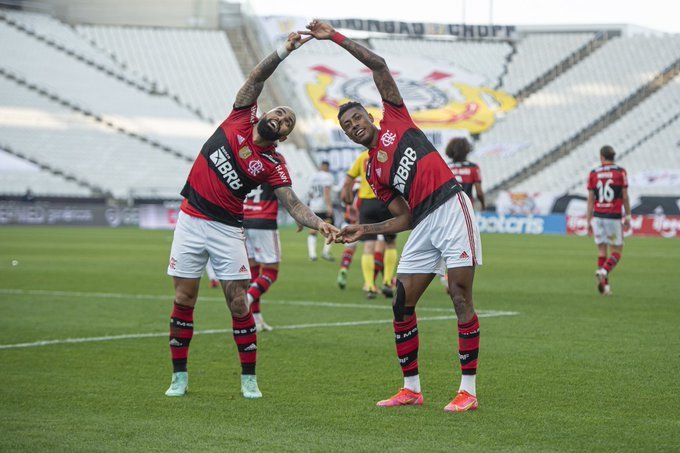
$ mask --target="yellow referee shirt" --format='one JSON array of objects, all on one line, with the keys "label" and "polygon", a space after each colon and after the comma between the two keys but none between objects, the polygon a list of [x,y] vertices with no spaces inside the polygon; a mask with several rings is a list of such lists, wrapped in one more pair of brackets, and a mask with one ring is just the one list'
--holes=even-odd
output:
[{"label": "yellow referee shirt", "polygon": [[350,169],[348,170],[347,175],[354,179],[360,177],[361,179],[358,194],[359,198],[364,199],[372,199],[377,198],[367,181],[366,176],[366,166],[369,155],[368,150],[366,150],[359,155]]}]

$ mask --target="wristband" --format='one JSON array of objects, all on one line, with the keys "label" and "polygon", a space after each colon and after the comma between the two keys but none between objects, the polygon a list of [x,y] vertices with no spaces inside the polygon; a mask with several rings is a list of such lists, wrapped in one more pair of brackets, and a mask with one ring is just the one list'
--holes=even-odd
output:
[{"label": "wristband", "polygon": [[336,31],[332,36],[331,39],[333,42],[339,45],[347,38],[344,35],[339,32]]},{"label": "wristband", "polygon": [[280,59],[283,60],[290,54],[290,52],[286,47],[285,43],[276,49],[276,52]]}]

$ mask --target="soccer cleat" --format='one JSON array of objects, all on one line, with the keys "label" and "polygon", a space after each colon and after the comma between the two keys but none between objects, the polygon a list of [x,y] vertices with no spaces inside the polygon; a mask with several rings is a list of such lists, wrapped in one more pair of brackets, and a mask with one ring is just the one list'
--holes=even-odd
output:
[{"label": "soccer cleat", "polygon": [[330,262],[334,261],[335,259],[332,255],[325,253],[323,254],[322,255],[322,259],[323,259]]},{"label": "soccer cleat", "polygon": [[604,295],[605,291],[605,286],[608,286],[607,281],[608,274],[606,270],[602,268],[600,268],[595,272],[595,276],[598,283],[597,286],[599,292]]},{"label": "soccer cleat", "polygon": [[210,280],[210,285],[209,283],[210,288],[216,288],[220,287],[220,283],[219,280]]},{"label": "soccer cleat", "polygon": [[612,295],[611,289],[609,284],[605,284],[603,288],[602,295],[604,296],[608,296]]},{"label": "soccer cleat", "polygon": [[422,393],[417,393],[412,391],[408,389],[402,388],[397,394],[385,400],[379,401],[376,405],[380,407],[393,407],[398,406],[417,405],[419,406],[423,404],[423,398]]},{"label": "soccer cleat", "polygon": [[345,268],[341,268],[338,274],[337,281],[338,287],[341,289],[345,289],[347,281],[347,269]]},{"label": "soccer cleat", "polygon": [[474,410],[478,409],[478,402],[476,397],[465,391],[462,390],[457,393],[455,398],[446,406],[445,405],[444,411],[449,412],[462,412]]},{"label": "soccer cleat", "polygon": [[241,375],[241,391],[244,397],[248,399],[257,399],[262,397],[262,394],[258,387],[256,377],[255,375]]},{"label": "soccer cleat", "polygon": [[313,261],[317,261],[317,256],[311,256],[310,255],[309,260],[315,262]]},{"label": "soccer cleat", "polygon": [[394,297],[394,288],[386,284],[382,287],[381,291],[383,295],[387,298],[391,298]]},{"label": "soccer cleat", "polygon": [[183,396],[187,393],[188,387],[188,372],[174,372],[172,376],[171,385],[165,393],[166,396],[176,397],[179,396]]},{"label": "soccer cleat", "polygon": [[269,325],[262,319],[258,320],[259,319],[255,319],[256,330],[258,333],[264,331],[271,331],[274,329]]}]

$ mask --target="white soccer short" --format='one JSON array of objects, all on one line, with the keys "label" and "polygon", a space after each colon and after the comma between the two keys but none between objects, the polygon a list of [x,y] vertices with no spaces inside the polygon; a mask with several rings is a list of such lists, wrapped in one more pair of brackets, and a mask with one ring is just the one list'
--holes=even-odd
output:
[{"label": "white soccer short", "polygon": [[281,256],[280,239],[278,230],[258,229],[245,229],[247,255],[249,259],[255,260],[257,263],[266,264],[272,264],[281,262]]},{"label": "white soccer short", "polygon": [[621,219],[616,219],[593,217],[591,223],[593,230],[595,243],[599,245],[607,244],[605,245],[621,246],[623,243],[623,227]]},{"label": "white soccer short", "polygon": [[180,211],[174,233],[169,264],[167,273],[172,276],[187,278],[200,278],[203,274],[209,256],[217,278],[221,280],[250,280],[250,272],[245,244],[245,237],[242,228],[227,225],[217,222],[194,217]]},{"label": "white soccer short", "polygon": [[459,192],[431,213],[413,229],[404,247],[396,273],[413,274],[442,273],[441,261],[445,263],[447,268],[452,268],[482,265],[482,255],[481,242],[472,205],[468,197],[463,192]]}]

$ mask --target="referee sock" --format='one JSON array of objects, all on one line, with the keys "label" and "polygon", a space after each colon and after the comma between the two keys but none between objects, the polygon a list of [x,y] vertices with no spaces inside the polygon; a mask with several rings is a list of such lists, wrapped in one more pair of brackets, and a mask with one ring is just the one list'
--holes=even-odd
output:
[{"label": "referee sock", "polygon": [[479,341],[480,329],[477,315],[475,314],[471,320],[465,323],[458,323],[459,360],[460,360],[462,375],[460,390],[464,390],[473,395],[476,395],[475,383],[477,366],[479,349]]},{"label": "referee sock", "polygon": [[368,290],[375,287],[374,282],[374,258],[372,254],[368,254],[364,253],[362,256],[361,261],[362,273],[364,281],[364,289]]},{"label": "referee sock", "polygon": [[237,347],[243,375],[255,375],[257,344],[257,339],[255,322],[252,313],[248,312],[247,316],[241,317],[232,316],[233,336]]},{"label": "referee sock", "polygon": [[383,270],[384,284],[392,287],[392,281],[395,274],[397,263],[397,252],[396,248],[386,248],[384,256],[384,272]]},{"label": "referee sock", "polygon": [[193,314],[194,308],[174,303],[171,315],[169,342],[173,367],[173,372],[186,372],[189,347],[193,334]]},{"label": "referee sock", "polygon": [[610,256],[605,263],[603,267],[607,272],[608,274],[611,273],[621,259],[621,255],[617,252],[613,252]]}]

